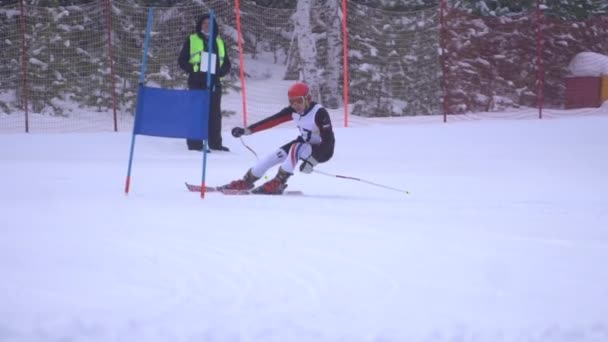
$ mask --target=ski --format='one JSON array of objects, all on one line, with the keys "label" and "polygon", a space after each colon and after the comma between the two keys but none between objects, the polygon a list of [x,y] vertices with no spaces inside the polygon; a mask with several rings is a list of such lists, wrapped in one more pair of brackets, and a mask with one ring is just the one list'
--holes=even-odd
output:
[{"label": "ski", "polygon": [[[210,186],[206,186],[205,189],[206,192],[212,192],[210,193],[216,192],[221,193],[225,195],[263,195],[274,196],[278,195],[299,196],[303,195],[303,192],[298,190],[286,190],[281,194],[260,194],[254,193],[250,190],[244,190],[224,189],[222,190],[218,187]],[[192,184],[186,182],[185,184],[187,188],[191,192],[196,192],[201,193],[201,186]]]},{"label": "ski", "polygon": [[253,195],[274,196],[299,196],[303,195],[303,191],[293,190],[285,190],[283,193],[279,194],[256,193],[255,193],[250,190],[240,190],[226,189],[224,190],[218,191],[225,195]]},{"label": "ski", "polygon": [[[187,188],[190,192],[201,192],[201,187],[200,185],[196,185],[185,182],[185,184]],[[218,187],[208,186],[206,186],[205,189],[206,192],[219,192],[219,191]]]}]

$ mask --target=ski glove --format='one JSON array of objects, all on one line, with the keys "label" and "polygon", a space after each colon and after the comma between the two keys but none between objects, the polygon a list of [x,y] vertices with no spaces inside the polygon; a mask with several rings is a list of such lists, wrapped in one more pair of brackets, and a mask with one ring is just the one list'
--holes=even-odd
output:
[{"label": "ski glove", "polygon": [[309,174],[313,171],[314,165],[315,167],[318,163],[318,161],[312,156],[308,158],[304,160],[303,160],[300,166],[300,172],[307,174]]},{"label": "ski glove", "polygon": [[237,138],[242,136],[243,135],[250,135],[252,134],[251,130],[247,128],[235,127],[234,127],[231,132],[232,135]]}]

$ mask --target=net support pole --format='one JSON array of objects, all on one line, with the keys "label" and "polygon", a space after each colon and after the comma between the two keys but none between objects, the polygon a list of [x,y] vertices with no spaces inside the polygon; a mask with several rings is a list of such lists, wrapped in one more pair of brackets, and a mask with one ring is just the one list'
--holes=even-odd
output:
[{"label": "net support pole", "polygon": [[447,81],[446,54],[445,43],[446,45],[446,35],[447,29],[446,25],[445,18],[447,7],[447,0],[441,0],[440,7],[440,34],[441,54],[442,79],[441,77],[442,98],[443,122],[447,122],[447,98],[448,100],[446,83]]},{"label": "net support pole", "polygon": [[348,61],[348,38],[347,15],[347,0],[342,0],[342,8],[343,16],[342,20],[343,32],[343,62],[344,66],[343,79],[344,87],[343,85],[344,108],[344,127],[348,127],[348,114],[349,92],[349,80],[348,76],[349,72]]},{"label": "net support pole", "polygon": [[537,103],[539,114],[539,119],[542,119],[542,113],[544,98],[544,78],[542,46],[543,39],[542,38],[542,21],[541,0],[536,0],[537,28]]},{"label": "net support pole", "polygon": [[25,27],[25,15],[24,0],[20,0],[20,27],[22,38],[22,42],[21,46],[22,54],[22,99],[23,103],[22,103],[25,116],[25,132],[29,134],[29,124],[28,101],[27,62],[27,52],[26,36]]},{"label": "net support pole", "polygon": [[107,33],[107,37],[108,51],[110,72],[109,75],[110,79],[111,93],[112,101],[113,117],[114,131],[117,132],[118,131],[117,122],[116,95],[115,76],[113,62],[113,53],[111,35],[111,7],[110,0],[105,0],[106,23]]}]

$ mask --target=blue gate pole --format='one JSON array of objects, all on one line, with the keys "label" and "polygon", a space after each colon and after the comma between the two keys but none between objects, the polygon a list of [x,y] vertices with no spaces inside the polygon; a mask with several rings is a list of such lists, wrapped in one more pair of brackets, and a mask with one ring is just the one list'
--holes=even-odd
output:
[{"label": "blue gate pole", "polygon": [[[208,104],[209,108],[207,110],[207,131],[205,135],[203,135],[207,138],[203,140],[203,153],[202,168],[201,191],[201,197],[204,198],[206,185],[205,186],[206,172],[206,166],[208,143],[209,128],[208,125],[210,113],[212,108],[211,103],[212,98],[211,94],[213,91],[211,83],[211,70],[215,67],[211,65],[212,61],[212,57],[214,44],[214,32],[215,24],[214,11],[212,8],[210,11],[210,30],[208,42],[208,56],[207,81],[206,79],[208,94]],[[219,60],[219,53],[217,57]],[[220,70],[216,70],[217,73]]]},{"label": "blue gate pole", "polygon": [[[149,9],[144,48],[138,88],[139,88],[138,95],[138,100],[139,102],[139,97],[142,93],[143,86],[145,81],[145,77],[147,65],[147,54],[149,46],[150,36],[151,29],[153,20],[153,7],[150,7]],[[128,166],[128,170],[125,185],[125,194],[128,194],[130,186],[130,182],[132,166],[134,152],[135,140],[136,134],[135,134],[137,119],[137,109],[136,111],[134,121],[133,128]]]}]

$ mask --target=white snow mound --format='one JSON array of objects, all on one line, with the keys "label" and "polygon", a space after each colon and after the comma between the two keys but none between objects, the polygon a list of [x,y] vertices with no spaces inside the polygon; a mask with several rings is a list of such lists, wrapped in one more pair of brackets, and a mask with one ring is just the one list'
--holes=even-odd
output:
[{"label": "white snow mound", "polygon": [[608,56],[597,53],[591,52],[581,52],[576,55],[571,61],[568,67],[570,72],[572,76],[582,77],[587,76],[598,77],[602,75],[608,75]]}]

